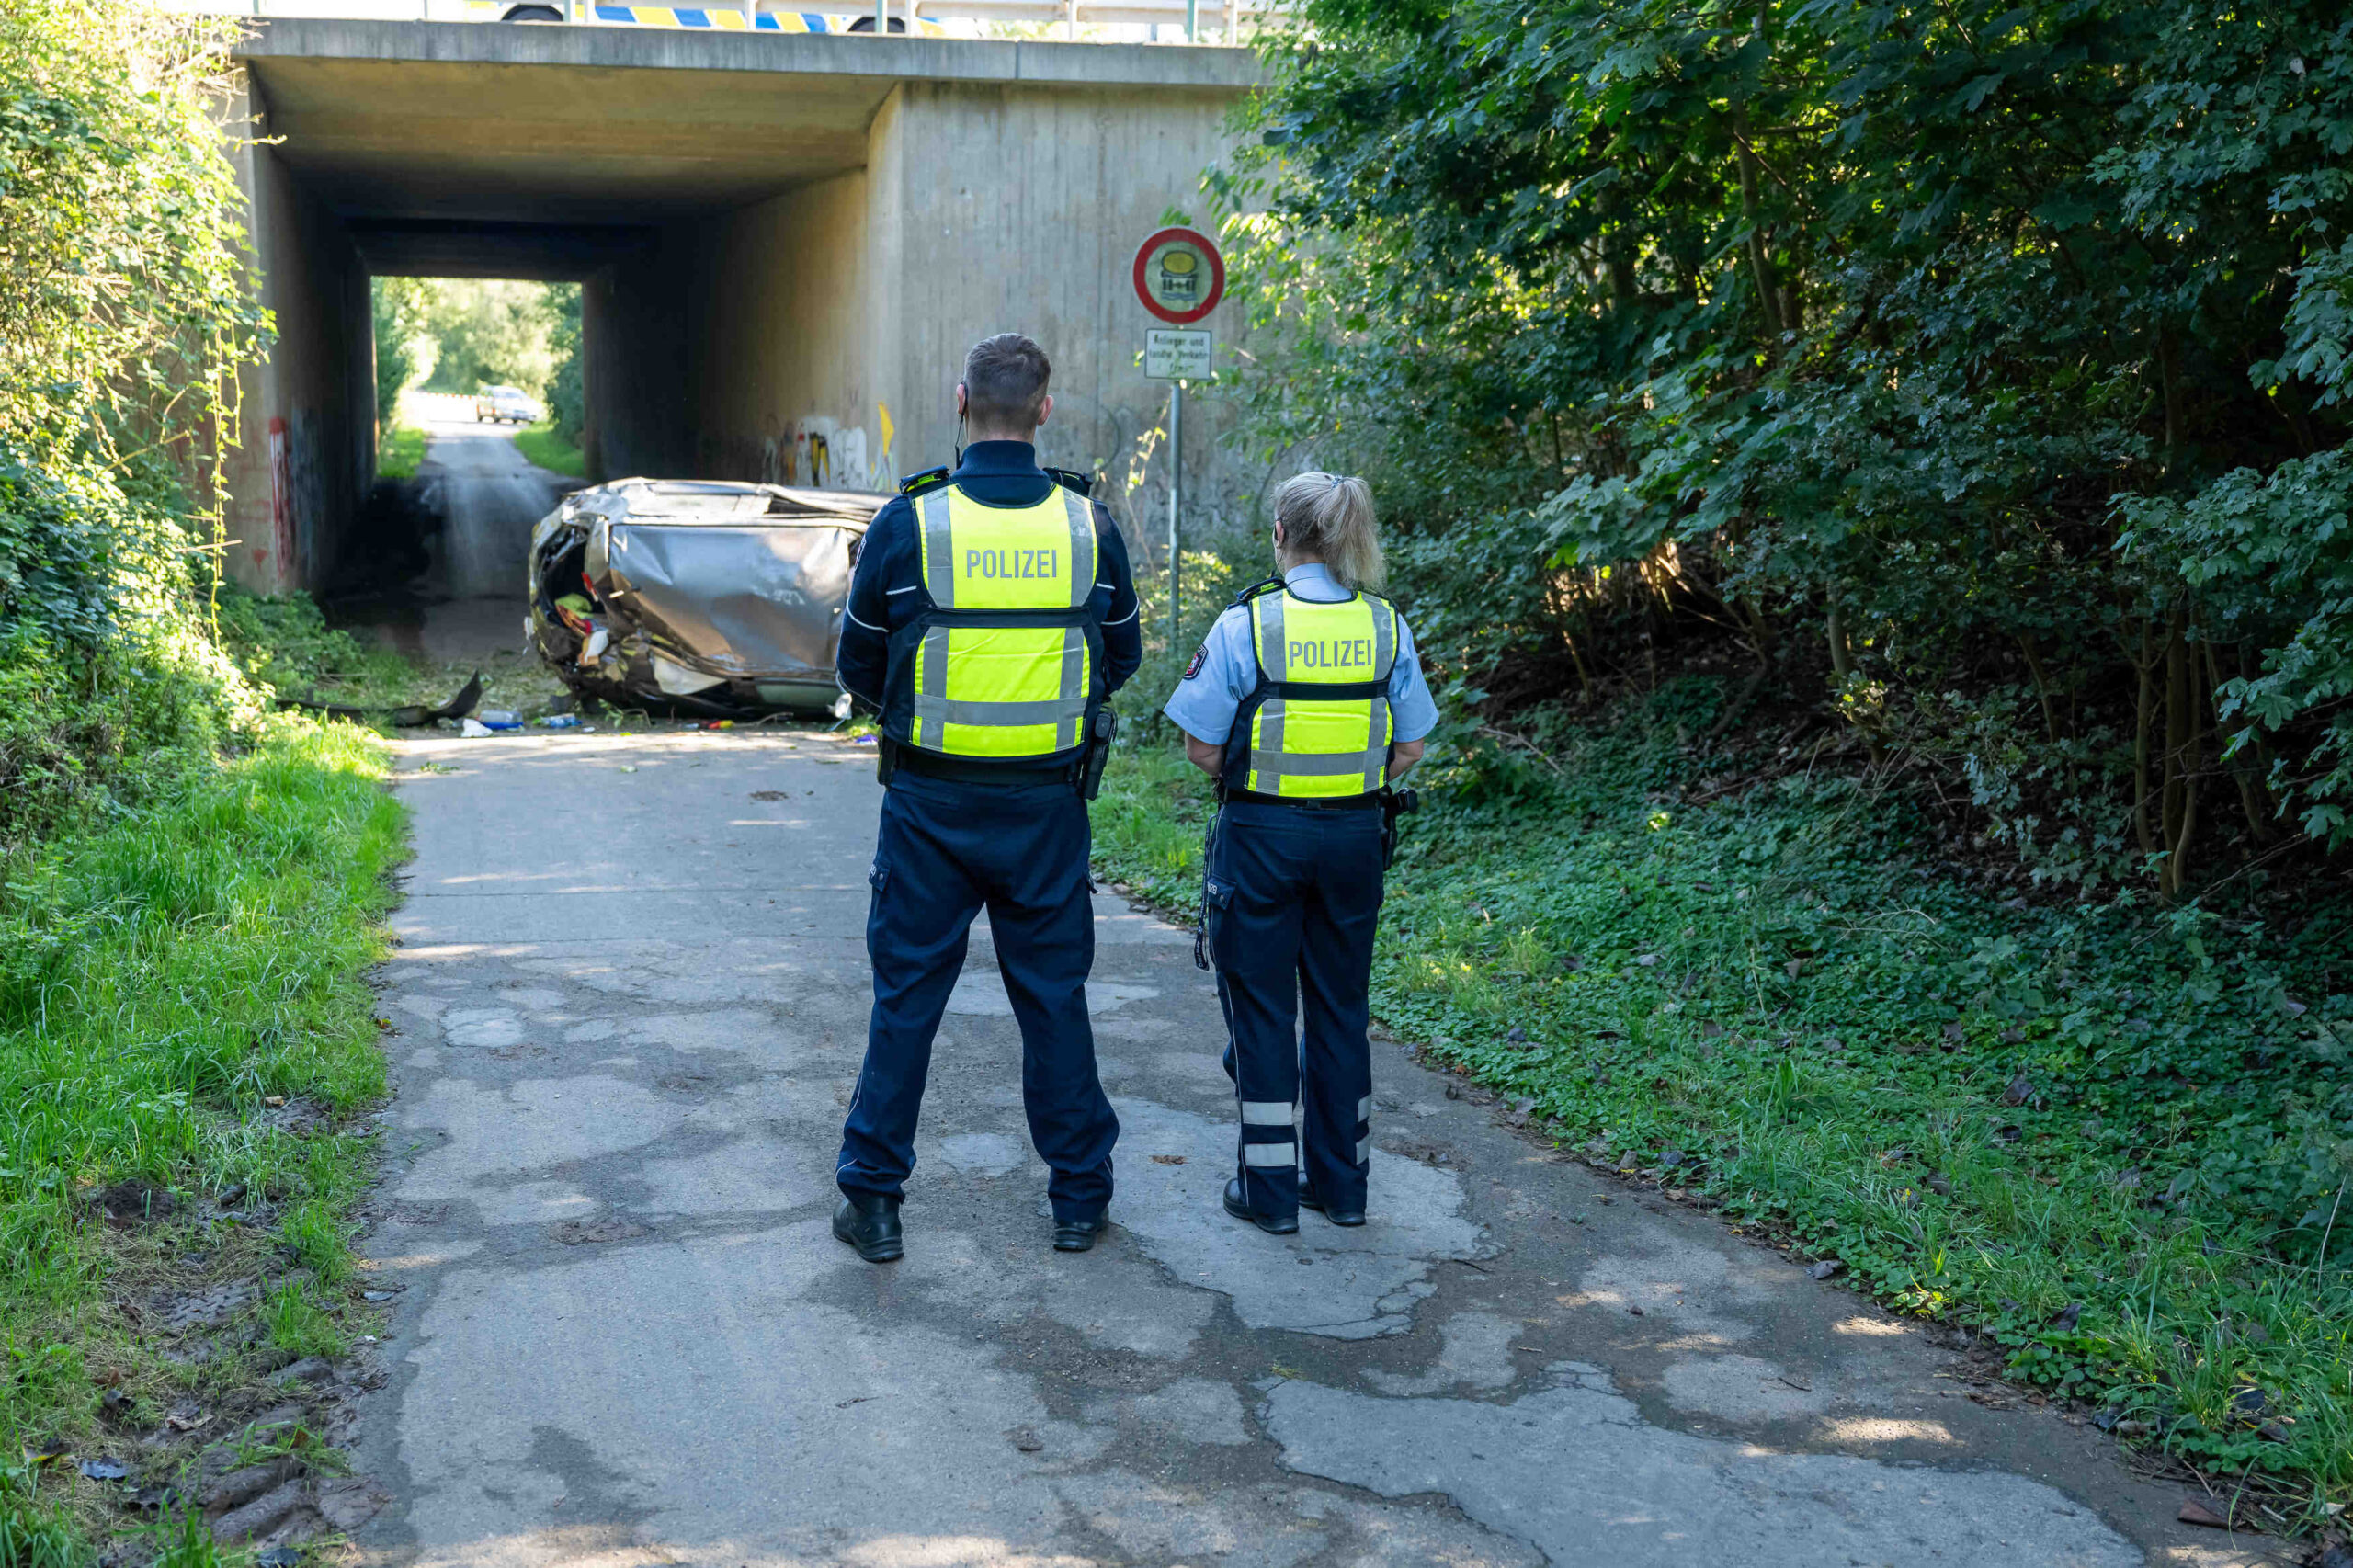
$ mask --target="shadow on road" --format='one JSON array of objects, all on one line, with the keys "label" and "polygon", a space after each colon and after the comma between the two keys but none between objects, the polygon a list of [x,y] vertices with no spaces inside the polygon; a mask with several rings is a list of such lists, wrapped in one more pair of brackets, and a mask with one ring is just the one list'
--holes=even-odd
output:
[{"label": "shadow on road", "polygon": [[535,467],[523,457],[507,431],[460,414],[464,399],[419,399],[428,446],[414,481],[379,483],[362,534],[365,541],[325,605],[335,624],[409,655],[439,664],[480,664],[522,653],[530,530],[564,493],[584,483]]}]

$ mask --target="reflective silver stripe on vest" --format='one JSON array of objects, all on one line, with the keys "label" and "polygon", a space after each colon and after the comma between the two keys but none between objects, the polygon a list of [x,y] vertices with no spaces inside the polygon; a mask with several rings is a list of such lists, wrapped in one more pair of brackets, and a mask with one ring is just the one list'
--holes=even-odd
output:
[{"label": "reflective silver stripe on vest", "polygon": [[1074,492],[1063,488],[1070,536],[1072,570],[1070,608],[1085,608],[1093,593],[1099,563],[1097,558],[1097,540],[1094,525],[1091,501]]},{"label": "reflective silver stripe on vest", "polygon": [[1368,793],[1376,791],[1384,786],[1388,746],[1392,724],[1387,687],[1392,673],[1396,649],[1396,610],[1385,601],[1375,599],[1375,678],[1381,689],[1373,699],[1369,717],[1368,749],[1365,764],[1365,789]]},{"label": "reflective silver stripe on vest", "polygon": [[1082,628],[1063,628],[1060,698],[1050,699],[999,701],[948,699],[947,690],[949,627],[935,626],[926,630],[921,644],[920,675],[913,708],[915,744],[929,749],[944,749],[945,734],[936,727],[950,722],[997,727],[1050,723],[1057,726],[1056,752],[1073,749],[1082,743],[1087,701],[1086,643]]},{"label": "reflective silver stripe on vest", "polygon": [[1277,778],[1286,775],[1296,777],[1331,777],[1360,774],[1366,770],[1369,753],[1326,754],[1288,754],[1254,747],[1251,753],[1252,771]]},{"label": "reflective silver stripe on vest", "polygon": [[[1263,679],[1280,681],[1287,665],[1283,607],[1285,592],[1278,591],[1252,600],[1254,623],[1257,631],[1256,655]],[[1283,744],[1284,710],[1281,698],[1269,698],[1261,705],[1253,722],[1256,732],[1253,738],[1245,787],[1262,793],[1277,793],[1279,779],[1259,779],[1260,757],[1269,751],[1279,755]]]},{"label": "reflective silver stripe on vest", "polygon": [[942,722],[998,727],[1059,723],[1064,720],[1069,704],[1059,699],[1022,701],[989,701],[949,699],[927,704],[918,698],[918,714]]},{"label": "reflective silver stripe on vest", "polygon": [[[936,749],[944,747],[944,733],[938,727],[945,722],[949,649],[949,627],[934,626],[925,631],[918,653],[918,677],[914,704],[914,740],[917,745],[928,745]],[[925,728],[926,722],[934,728],[927,737]]]},{"label": "reflective silver stripe on vest", "polygon": [[[1082,630],[1065,629],[1061,681],[1062,699],[1055,718],[1058,723],[1057,750],[1067,750],[1078,746],[1083,739],[1088,684],[1085,673],[1086,644]],[[1091,594],[1093,572],[1091,567],[1086,578]]]},{"label": "reflective silver stripe on vest", "polygon": [[1284,635],[1283,602],[1287,593],[1279,591],[1262,597],[1255,601],[1260,633],[1257,653],[1261,668],[1268,681],[1281,682],[1286,679],[1287,652]]},{"label": "reflective silver stripe on vest", "polygon": [[942,608],[954,608],[953,546],[949,488],[944,486],[915,498],[922,538],[925,586],[937,606]]},{"label": "reflective silver stripe on vest", "polygon": [[[1253,742],[1249,764],[1254,774],[1270,766],[1262,759],[1272,757],[1275,778],[1279,781],[1284,741],[1285,709],[1282,698],[1269,698],[1261,706],[1256,720],[1257,733]],[[1254,777],[1249,787],[1265,793],[1277,793],[1276,781],[1262,782]]]}]

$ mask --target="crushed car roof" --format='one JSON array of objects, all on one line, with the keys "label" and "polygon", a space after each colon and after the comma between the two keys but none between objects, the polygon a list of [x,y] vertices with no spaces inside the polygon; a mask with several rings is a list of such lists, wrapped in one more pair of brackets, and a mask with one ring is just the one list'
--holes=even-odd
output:
[{"label": "crushed car roof", "polygon": [[566,500],[566,511],[600,516],[608,520],[657,518],[665,522],[740,524],[756,517],[865,525],[890,497],[879,493],[822,490],[762,483],[707,481],[676,481],[632,478],[612,482],[576,493]]}]

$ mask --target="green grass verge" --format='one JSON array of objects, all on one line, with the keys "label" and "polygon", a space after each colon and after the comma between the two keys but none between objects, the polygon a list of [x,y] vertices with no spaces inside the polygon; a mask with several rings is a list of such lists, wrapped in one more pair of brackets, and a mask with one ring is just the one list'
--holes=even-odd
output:
[{"label": "green grass verge", "polygon": [[[386,759],[376,738],[348,725],[273,720],[248,751],[98,835],[60,845],[0,892],[0,1540],[6,1562],[79,1562],[63,1542],[111,1526],[108,1490],[63,1463],[17,1463],[26,1450],[97,1453],[121,1446],[102,1422],[154,1423],[176,1398],[216,1405],[289,1357],[341,1349],[336,1314],[350,1302],[347,1211],[367,1179],[365,1142],[332,1131],[334,1116],[381,1095],[385,1074],[364,970],[383,955],[380,919],[392,902],[388,873],[404,851],[404,812],[383,787]],[[255,1340],[211,1360],[177,1364],[134,1313],[139,1299],[224,1271],[263,1278]],[[270,1106],[324,1107],[330,1125],[299,1136]]]},{"label": "green grass verge", "polygon": [[406,479],[414,476],[425,455],[427,437],[423,430],[412,425],[396,423],[383,433],[378,449],[377,477],[386,479]]},{"label": "green grass verge", "polygon": [[585,457],[580,448],[563,437],[554,430],[551,422],[543,421],[518,429],[514,436],[515,444],[528,461],[544,470],[574,478],[585,478]]},{"label": "green grass verge", "polygon": [[[2005,1350],[2013,1375],[2098,1409],[2104,1426],[2229,1478],[2252,1477],[2277,1528],[2321,1524],[2329,1504],[2353,1500],[2352,1212],[2335,1214],[2353,1158],[2353,998],[2344,995],[2347,909],[2260,913],[2003,903],[1937,859],[1900,801],[1848,778],[1793,778],[1698,808],[1670,803],[1699,767],[1682,738],[1707,732],[1713,696],[1670,687],[1620,728],[1571,731],[1553,753],[1560,771],[1495,751],[1438,750],[1391,884],[1373,978],[1376,1012],[1404,1038],[1520,1099],[1553,1137],[1613,1167],[1715,1195],[1730,1218],[1843,1261],[1853,1282],[1902,1312],[1974,1325]],[[1094,815],[1097,860],[1146,899],[1189,917],[1211,793],[1167,737],[1122,751]]]}]

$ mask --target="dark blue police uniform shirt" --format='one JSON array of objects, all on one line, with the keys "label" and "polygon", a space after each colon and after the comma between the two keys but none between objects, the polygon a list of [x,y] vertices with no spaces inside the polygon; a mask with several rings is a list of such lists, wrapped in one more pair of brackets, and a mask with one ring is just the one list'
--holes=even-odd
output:
[{"label": "dark blue police uniform shirt", "polygon": [[[845,614],[837,654],[840,685],[852,696],[879,709],[883,698],[888,633],[915,619],[922,600],[918,532],[913,503],[904,495],[893,498],[878,513],[864,538]],[[1098,541],[1097,575],[1091,608],[1101,621],[1104,673],[1108,691],[1117,691],[1139,667],[1142,655],[1139,608],[1123,540],[1106,508],[1092,505]],[[978,502],[1004,506],[1032,506],[1046,497],[1055,483],[1038,466],[1032,443],[990,439],[968,446],[952,479]]]}]

